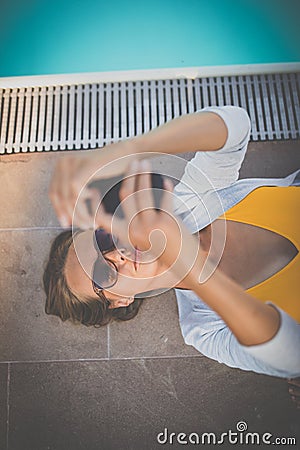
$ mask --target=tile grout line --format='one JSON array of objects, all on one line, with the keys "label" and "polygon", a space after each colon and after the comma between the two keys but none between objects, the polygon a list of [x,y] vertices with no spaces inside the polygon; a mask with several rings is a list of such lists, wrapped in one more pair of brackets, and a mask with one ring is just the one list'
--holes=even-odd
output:
[{"label": "tile grout line", "polygon": [[205,356],[199,353],[199,355],[176,355],[154,356],[145,356],[119,357],[113,357],[113,359],[109,353],[109,357],[96,358],[76,359],[46,360],[27,360],[19,361],[15,360],[7,361],[0,361],[0,365],[3,364],[22,364],[57,363],[63,363],[86,362],[90,362],[113,361],[123,361],[138,360],[142,359],[145,360],[149,359],[153,360],[168,359],[173,359],[196,358],[204,358]]},{"label": "tile grout line", "polygon": [[107,356],[109,360],[111,359],[110,350],[110,324],[108,324],[107,329]]},{"label": "tile grout line", "polygon": [[9,424],[10,402],[10,378],[11,370],[10,372],[11,366],[10,362],[9,364],[8,362],[7,381],[7,405],[6,403],[7,411],[6,430],[6,450],[10,449],[9,448]]},{"label": "tile grout line", "polygon": [[65,230],[64,228],[60,227],[26,227],[22,228],[0,228],[0,232],[3,231],[3,232],[16,231],[32,231],[37,230],[35,231],[50,230],[55,230],[59,231],[61,230]]}]

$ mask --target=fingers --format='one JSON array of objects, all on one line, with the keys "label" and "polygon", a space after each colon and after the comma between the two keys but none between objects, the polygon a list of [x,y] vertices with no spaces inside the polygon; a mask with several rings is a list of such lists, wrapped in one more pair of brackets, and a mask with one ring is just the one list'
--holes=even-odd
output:
[{"label": "fingers", "polygon": [[91,161],[83,155],[74,157],[74,156],[61,157],[54,170],[49,190],[49,196],[58,219],[61,225],[65,227],[70,226],[73,224],[84,229],[92,227],[93,218],[87,207],[87,200],[91,200],[92,195],[88,185],[91,169]]},{"label": "fingers", "polygon": [[86,187],[82,189],[75,201],[75,206],[73,211],[72,219],[72,223],[77,226],[83,229],[93,228],[94,216],[97,210],[97,203],[99,203],[99,195],[98,191],[90,189]]},{"label": "fingers", "polygon": [[61,162],[59,169],[59,173],[60,179],[57,185],[58,198],[60,202],[58,206],[60,215],[58,216],[59,220],[69,225],[71,225],[74,207],[76,199],[72,205],[69,199],[72,191],[72,177],[76,169],[76,161],[72,158],[63,158]]},{"label": "fingers", "polygon": [[64,157],[60,159],[56,165],[52,178],[49,191],[49,196],[58,219],[62,226],[70,226],[72,222],[73,213],[78,195],[77,181],[75,176],[78,166],[78,162],[76,158],[72,157]]},{"label": "fingers", "polygon": [[99,206],[99,193],[96,200],[96,203],[94,198],[92,208],[96,212],[94,220],[94,229],[101,227],[106,231],[119,239],[119,245],[116,247],[124,246],[129,249],[132,247],[129,239],[128,232],[126,225],[123,220],[117,217],[116,215],[112,216],[111,214],[106,213],[104,206],[101,203]]},{"label": "fingers", "polygon": [[120,197],[122,208],[126,216],[128,221],[132,220],[135,215],[140,212],[145,210],[154,208],[154,201],[152,193],[151,174],[150,172],[151,168],[150,164],[144,161],[140,163],[134,161],[130,166],[125,179],[122,183],[122,186],[120,190]]},{"label": "fingers", "polygon": [[[97,193],[88,187],[87,183],[89,178],[87,175],[91,168],[86,158],[80,157],[61,157],[55,168],[49,190],[49,196],[58,219],[62,226],[70,226],[73,224],[83,229],[92,228],[96,226],[102,226],[108,229],[111,216],[105,214],[104,209],[99,209],[98,204]],[[146,161],[134,161],[130,166],[126,178],[123,182],[120,192],[120,198],[122,202],[122,208],[126,217],[128,228],[133,218],[139,214],[143,214],[143,220],[152,221],[157,213],[154,202],[151,179],[151,165]],[[163,198],[162,209],[171,210],[172,202],[165,191]],[[165,188],[167,192],[172,190],[171,182],[166,181]],[[115,227],[117,228],[121,225],[116,220]],[[124,232],[121,237],[124,239]],[[88,204],[91,206],[89,210]]]},{"label": "fingers", "polygon": [[63,202],[61,190],[61,181],[63,178],[63,159],[60,159],[57,163],[55,167],[49,189],[49,197],[51,201],[57,217],[60,222],[62,226],[69,226],[69,218],[67,212],[64,211],[62,204]]},{"label": "fingers", "polygon": [[163,196],[163,204],[159,206],[162,211],[156,210],[152,187],[151,168],[150,164],[146,161],[132,163],[127,174],[130,176],[123,181],[120,193],[122,208],[126,218],[126,225],[129,231],[131,243],[143,251],[143,259],[145,260],[149,257],[154,258],[151,251],[153,242],[155,240],[155,257],[159,256],[165,248],[166,240],[164,232],[165,220],[164,208],[167,213],[172,213],[172,202],[171,193],[173,186],[170,181],[166,181],[165,186],[167,190]]},{"label": "fingers", "polygon": [[151,173],[151,167],[150,163],[144,160],[140,163],[139,170],[137,177],[137,187],[136,185],[137,193],[136,202],[139,211],[143,212],[149,212],[155,208],[152,188]]},{"label": "fingers", "polygon": [[95,212],[94,223],[94,228],[98,228],[101,227],[105,229],[108,232],[112,234],[112,229],[111,231],[112,225],[112,215],[107,213],[104,208],[102,204],[99,205],[99,197],[98,199],[95,203],[94,201],[92,207]]},{"label": "fingers", "polygon": [[119,194],[120,196],[121,206],[129,224],[132,219],[136,213],[136,198],[133,198],[132,195],[135,195],[136,191],[135,186],[136,188],[137,171],[139,166],[135,160],[130,166],[125,179],[123,180]]},{"label": "fingers", "polygon": [[173,184],[170,179],[165,179],[163,180],[164,186],[164,192],[162,197],[160,206],[161,210],[166,212],[170,214],[173,214]]}]

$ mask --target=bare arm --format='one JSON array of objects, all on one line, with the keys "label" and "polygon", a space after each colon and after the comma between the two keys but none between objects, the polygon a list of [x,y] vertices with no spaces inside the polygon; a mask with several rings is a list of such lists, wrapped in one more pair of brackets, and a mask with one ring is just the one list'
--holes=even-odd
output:
[{"label": "bare arm", "polygon": [[[149,132],[131,139],[129,142],[134,153],[139,153],[152,152],[174,154],[196,151],[212,151],[217,150],[223,147],[227,138],[227,128],[221,117],[214,113],[208,112],[199,112],[188,114],[172,120],[154,129]],[[130,147],[128,145],[128,152]]]},{"label": "bare arm", "polygon": [[[199,283],[199,275],[202,270],[204,262],[204,254],[198,251],[198,242],[196,237],[191,235],[180,221],[170,220],[170,216],[164,213],[153,212],[153,224],[150,223],[150,217],[148,213],[147,222],[142,223],[144,235],[150,234],[150,226],[163,230],[167,240],[167,244],[163,253],[160,258],[164,263],[180,276],[186,274],[184,281],[186,288],[192,290],[212,309],[223,319],[241,344],[248,346],[260,344],[268,341],[274,337],[280,326],[280,317],[278,311],[270,305],[261,302],[247,293],[236,283],[218,269],[215,270],[208,280],[203,283]],[[152,242],[154,251],[156,245],[159,250],[159,239],[153,234]],[[138,232],[135,228],[134,235]],[[161,253],[157,249],[157,254]]]},{"label": "bare arm", "polygon": [[63,226],[70,226],[76,202],[80,192],[80,197],[76,207],[76,225],[83,228],[91,226],[91,218],[86,208],[85,200],[92,199],[92,192],[88,189],[81,190],[90,182],[99,178],[112,177],[125,172],[130,162],[134,159],[142,159],[147,152],[176,154],[176,153],[200,150],[217,150],[225,144],[227,137],[227,128],[224,122],[217,114],[209,112],[200,112],[186,115],[173,120],[143,135],[116,143],[83,155],[69,156],[64,155],[59,161],[54,171],[49,190],[49,195],[58,219]]},{"label": "bare arm", "polygon": [[255,345],[267,342],[275,336],[280,326],[280,316],[277,310],[271,306],[263,303],[243,291],[243,289],[224,274],[218,268],[214,273],[209,280],[202,284],[197,281],[197,275],[201,266],[201,261],[198,260],[188,277],[188,281],[190,288],[197,294],[221,317],[231,330],[241,344],[246,346]]},{"label": "bare arm", "polygon": [[[243,291],[241,287],[218,269],[213,271],[214,267],[209,267],[209,273],[213,274],[204,282],[198,282],[204,263],[204,255],[199,248],[199,240],[194,236],[190,234],[181,221],[172,215],[171,186],[166,185],[167,191],[164,195],[161,206],[161,211],[156,211],[153,207],[153,200],[151,192],[151,183],[149,174],[137,175],[149,170],[143,163],[133,168],[130,174],[136,174],[135,186],[128,178],[124,180],[122,188],[128,203],[126,222],[119,225],[116,234],[122,235],[128,229],[131,242],[140,249],[148,250],[151,243],[151,252],[160,259],[162,263],[178,276],[178,281],[183,279],[185,287],[192,290],[223,319],[241,344],[248,346],[260,344],[271,340],[280,328],[280,316],[277,310],[271,306],[263,303]],[[140,189],[144,189],[142,196],[130,194]]]}]

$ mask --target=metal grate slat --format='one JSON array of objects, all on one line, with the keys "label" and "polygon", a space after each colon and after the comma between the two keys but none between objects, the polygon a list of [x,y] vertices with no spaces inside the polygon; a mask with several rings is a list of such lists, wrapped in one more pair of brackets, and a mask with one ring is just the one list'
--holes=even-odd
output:
[{"label": "metal grate slat", "polygon": [[165,85],[165,93],[166,111],[166,121],[167,121],[171,120],[173,116],[172,113],[172,106],[171,93],[171,89],[170,80],[166,80]]},{"label": "metal grate slat", "polygon": [[126,91],[125,86],[122,86],[121,84],[121,103],[120,107],[122,112],[121,117],[121,125],[120,123],[121,129],[121,136],[126,137],[127,137],[127,116],[126,97]]},{"label": "metal grate slat", "polygon": [[151,81],[150,84],[150,94],[149,98],[150,102],[150,119],[151,119],[150,123],[150,127],[153,128],[157,126],[158,125],[157,114],[157,107],[156,88],[156,81]]},{"label": "metal grate slat", "polygon": [[42,87],[39,93],[39,117],[37,130],[37,141],[36,145],[39,152],[43,150],[44,142],[44,130],[45,126],[46,108],[46,87]]},{"label": "metal grate slat", "polygon": [[222,80],[220,84],[219,82],[216,86],[217,96],[217,103],[219,106],[223,106],[227,103],[225,103],[225,98],[223,94],[223,82]]},{"label": "metal grate slat", "polygon": [[97,146],[96,142],[97,136],[97,86],[92,84],[91,89],[91,108],[90,110],[91,114],[90,123],[91,129],[90,144],[91,148],[95,148]]},{"label": "metal grate slat", "polygon": [[201,109],[202,105],[201,94],[201,88],[200,81],[201,80],[197,79],[194,81],[195,97],[195,106],[196,110],[199,109]]},{"label": "metal grate slat", "polygon": [[271,139],[273,139],[273,132],[274,128],[272,125],[271,116],[272,118],[271,106],[269,102],[270,98],[267,91],[268,81],[264,75],[262,75],[261,78],[261,89],[263,102],[264,112],[263,116],[265,121],[265,127],[267,136],[270,136]]},{"label": "metal grate slat", "polygon": [[26,152],[30,150],[29,145],[30,145],[30,141],[29,140],[31,123],[32,105],[33,97],[32,92],[32,88],[28,88],[25,92],[25,107],[24,118],[21,141],[23,144],[22,151]]},{"label": "metal grate slat", "polygon": [[295,74],[290,74],[291,91],[293,100],[292,99],[292,104],[294,108],[295,116],[295,127],[296,129],[300,129],[300,104],[299,93],[300,95],[299,87],[297,87],[297,80]]},{"label": "metal grate slat", "polygon": [[79,85],[75,91],[75,121],[74,125],[75,139],[75,148],[79,149],[83,148],[81,146],[81,138],[83,133],[82,124],[83,126],[82,111],[82,85]]},{"label": "metal grate slat", "polygon": [[[17,111],[16,124],[14,142],[11,146],[15,148],[15,153],[19,153],[20,149],[20,144],[22,129],[23,118],[24,102],[24,93],[25,89],[21,88],[18,92],[17,96],[18,98],[18,106]],[[43,136],[41,141],[42,143],[43,138]],[[0,143],[0,147],[1,149],[1,145]]]},{"label": "metal grate slat", "polygon": [[232,87],[229,81],[229,77],[225,77],[224,80],[224,84],[225,100],[225,104],[229,105],[233,103],[232,97]]},{"label": "metal grate slat", "polygon": [[45,150],[47,151],[51,149],[51,135],[52,117],[52,113],[53,93],[53,88],[54,87],[50,86],[47,91],[46,94],[46,107],[45,105],[46,111],[45,126],[44,130],[44,134]]},{"label": "metal grate slat", "polygon": [[59,148],[62,150],[66,149],[67,131],[67,127],[68,107],[68,89],[67,85],[62,87],[61,98],[61,102],[60,106],[61,114],[61,126],[60,131]]},{"label": "metal grate slat", "polygon": [[142,122],[143,118],[142,105],[142,88],[141,83],[142,82],[138,81],[136,83],[136,133],[137,135],[142,134],[143,130],[142,129]]},{"label": "metal grate slat", "polygon": [[256,111],[256,115],[258,126],[259,135],[261,140],[265,140],[266,129],[265,126],[263,103],[263,100],[260,89],[260,79],[256,76],[258,75],[254,75],[253,79],[254,95]]},{"label": "metal grate slat", "polygon": [[180,115],[180,109],[178,93],[177,86],[177,80],[172,80],[172,85],[173,103],[173,111],[174,117],[176,117]]},{"label": "metal grate slat", "polygon": [[5,92],[1,87],[0,90],[0,139],[1,137],[2,120],[3,115],[3,111],[4,93]]},{"label": "metal grate slat", "polygon": [[274,79],[273,75],[268,75],[268,85],[270,92],[270,97],[276,100],[271,102],[271,107],[272,111],[271,112],[271,117],[273,120],[274,125],[273,132],[273,138],[277,139],[281,139],[281,127],[279,119],[279,114],[280,112],[278,108],[278,102],[276,98],[274,87]]},{"label": "metal grate slat", "polygon": [[119,92],[118,83],[114,83],[112,87],[112,133],[113,139],[114,141],[119,139],[119,134],[120,136],[119,129]]},{"label": "metal grate slat", "polygon": [[88,148],[89,144],[89,139],[90,109],[90,85],[85,85],[83,86],[82,95],[82,147],[84,148]]},{"label": "metal grate slat", "polygon": [[101,147],[102,146],[104,145],[104,129],[105,125],[104,121],[105,111],[105,104],[104,100],[105,96],[104,89],[104,84],[100,84],[99,86],[97,98],[97,114],[98,128],[97,145]]},{"label": "metal grate slat", "polygon": [[292,101],[290,93],[289,85],[289,81],[287,77],[283,77],[283,88],[286,108],[287,110],[287,118],[289,123],[289,127],[292,139],[296,137],[296,133],[295,126],[293,110]]},{"label": "metal grate slat", "polygon": [[144,132],[148,132],[150,129],[150,100],[148,83],[149,82],[145,81],[143,83],[143,92],[142,90],[143,96],[143,116]]},{"label": "metal grate slat", "polygon": [[188,79],[178,79],[107,83],[99,83],[80,85],[59,85],[43,87],[34,87],[7,89],[0,88],[0,154],[52,151],[96,148],[123,139],[144,133],[169,120],[180,115],[193,112],[207,106],[231,104],[245,108],[248,112],[252,123],[251,140],[300,139],[300,73],[285,73],[283,74],[246,75]]},{"label": "metal grate slat", "polygon": [[135,120],[134,113],[134,104],[133,91],[134,85],[133,87],[133,82],[129,82],[128,85],[128,126],[127,135],[132,136],[134,135],[134,124]]},{"label": "metal grate slat", "polygon": [[277,92],[277,96],[279,104],[279,109],[281,113],[279,117],[281,119],[282,127],[283,139],[288,139],[289,137],[288,126],[286,118],[286,114],[282,89],[281,75],[277,74],[276,73],[275,78],[276,82],[275,85]]},{"label": "metal grate slat", "polygon": [[[51,137],[53,142],[52,147],[53,150],[58,150],[59,146],[59,142],[60,138],[59,134],[60,118],[61,120],[60,113],[60,103],[61,87],[59,86],[55,86],[54,100],[53,105],[53,116],[52,133],[52,137]],[[54,141],[53,137],[55,136],[57,137]]]},{"label": "metal grate slat", "polygon": [[253,88],[251,80],[247,80],[247,77],[245,87],[246,91],[246,95],[248,99],[248,111],[251,118],[251,124],[252,136],[254,140],[258,140],[259,138],[259,133],[257,125],[256,111],[255,104],[255,98],[252,94],[252,90]]},{"label": "metal grate slat", "polygon": [[158,81],[157,94],[158,103],[157,112],[158,118],[159,124],[158,122],[159,125],[165,122],[166,122],[165,111],[164,89],[164,88],[162,79]]},{"label": "metal grate slat", "polygon": [[213,105],[212,104],[210,101],[208,93],[209,93],[208,81],[207,79],[203,79],[201,83],[202,89],[202,107],[209,105]]},{"label": "metal grate slat", "polygon": [[238,88],[238,82],[237,77],[226,77],[227,83],[228,81],[229,88],[231,91],[231,99],[229,103],[230,104],[239,105]]},{"label": "metal grate slat", "polygon": [[36,135],[38,131],[38,127],[39,113],[38,109],[39,107],[39,88],[35,86],[32,92],[32,98],[29,123],[30,123],[30,133],[28,136],[29,151],[34,153],[37,149],[35,144],[37,140]]},{"label": "metal grate slat", "polygon": [[[247,76],[240,76],[239,79],[239,84],[237,85],[238,93],[239,98],[240,106],[246,109],[247,109],[248,104],[247,99],[248,99],[247,90],[247,86],[252,84],[253,86],[252,80]],[[255,100],[255,95],[254,98]]]},{"label": "metal grate slat", "polygon": [[0,146],[1,144],[0,150],[7,148],[7,153],[11,153],[7,147],[6,144],[6,134],[7,126],[9,122],[9,110],[10,94],[11,90],[9,89],[5,89],[2,97],[1,118],[0,139]]},{"label": "metal grate slat", "polygon": [[185,85],[185,81],[184,79],[180,79],[178,83],[179,102],[179,104],[181,108],[181,114],[185,114],[188,113],[187,104],[186,94]]},{"label": "metal grate slat", "polygon": [[11,100],[10,115],[10,119],[8,125],[7,147],[11,153],[12,151],[12,147],[14,139],[16,122],[17,110],[17,89],[13,89],[11,93]]},{"label": "metal grate slat", "polygon": [[67,143],[66,141],[67,148],[73,149],[74,134],[75,122],[74,124],[75,118],[75,86],[71,86],[68,93],[68,102],[67,100],[68,107],[67,128],[66,132],[67,138]]},{"label": "metal grate slat", "polygon": [[195,104],[194,101],[194,88],[192,80],[188,79],[186,81],[186,90],[187,106],[190,113],[195,112],[196,110]]}]

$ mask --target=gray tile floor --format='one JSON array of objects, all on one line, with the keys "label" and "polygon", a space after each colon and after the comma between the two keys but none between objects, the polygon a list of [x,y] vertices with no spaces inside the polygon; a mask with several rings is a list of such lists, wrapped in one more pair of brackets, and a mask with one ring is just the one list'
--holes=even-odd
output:
[{"label": "gray tile floor", "polygon": [[[60,230],[47,196],[48,185],[57,154],[43,154],[0,156],[1,199],[0,236],[1,271],[0,279],[0,449],[9,450],[155,449],[161,447],[156,438],[166,427],[169,433],[192,433],[236,431],[236,423],[242,420],[248,424],[248,432],[270,432],[275,436],[298,436],[300,446],[299,415],[289,399],[285,380],[230,369],[206,358],[184,343],[179,327],[176,301],[173,291],[145,301],[138,316],[128,323],[114,323],[105,328],[95,329],[60,322],[57,318],[45,315],[42,282],[42,270],[51,240]],[[300,154],[299,141],[251,143],[241,170],[241,177],[285,176],[300,166]],[[182,448],[179,444],[163,446],[169,448]]]}]

